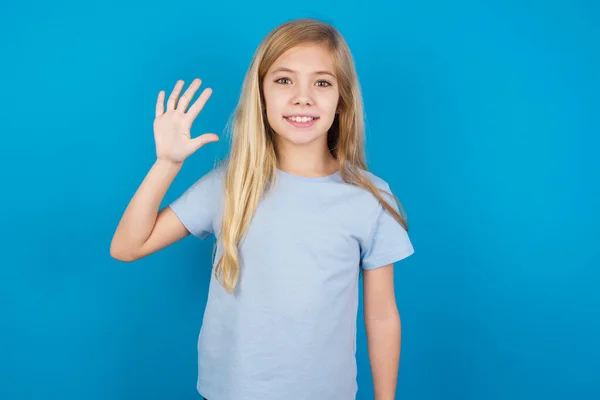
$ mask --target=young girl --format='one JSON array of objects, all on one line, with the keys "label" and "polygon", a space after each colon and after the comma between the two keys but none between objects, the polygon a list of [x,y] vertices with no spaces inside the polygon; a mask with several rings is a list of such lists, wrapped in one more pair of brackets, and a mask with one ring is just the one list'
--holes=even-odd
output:
[{"label": "young girl", "polygon": [[219,140],[213,133],[190,138],[190,127],[212,93],[206,88],[189,108],[190,101],[202,83],[196,78],[180,98],[184,82],[178,81],[164,108],[164,91],[159,92],[154,125],[157,159],[127,207],[111,243],[111,255],[121,261],[133,261],[149,255],[191,234],[203,239],[213,233],[217,239],[208,299],[198,342],[198,392],[209,400],[348,400],[356,398],[356,325],[359,275],[363,270],[364,316],[376,400],[394,399],[400,351],[400,320],[394,295],[393,263],[414,253],[399,206],[387,183],[366,170],[364,151],[363,105],[353,59],[345,41],[333,26],[316,20],[302,19],[282,24],[270,33],[258,47],[246,76],[234,120],[231,151],[227,161],[211,170],[168,206],[158,211],[165,194],[186,158],[207,143]]}]

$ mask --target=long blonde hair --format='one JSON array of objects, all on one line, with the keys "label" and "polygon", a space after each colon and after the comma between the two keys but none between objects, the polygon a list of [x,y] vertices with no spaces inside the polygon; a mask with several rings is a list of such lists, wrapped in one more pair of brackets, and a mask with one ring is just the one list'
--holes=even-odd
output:
[{"label": "long blonde hair", "polygon": [[[220,235],[223,252],[215,268],[215,276],[227,291],[232,293],[236,287],[240,272],[239,244],[251,221],[261,197],[276,178],[277,162],[275,143],[266,117],[262,85],[265,75],[276,59],[289,49],[301,44],[309,43],[326,44],[335,60],[340,95],[339,112],[327,134],[330,153],[338,160],[341,178],[346,182],[369,190],[404,228],[408,229],[405,218],[386,202],[377,188],[360,170],[367,171],[364,148],[364,128],[362,96],[352,56],[348,46],[338,30],[327,23],[312,19],[297,19],[282,24],[270,32],[258,46],[244,80],[239,102],[233,116],[231,150],[225,166],[225,198]],[[393,197],[401,210],[400,202],[393,194],[385,192]]]}]

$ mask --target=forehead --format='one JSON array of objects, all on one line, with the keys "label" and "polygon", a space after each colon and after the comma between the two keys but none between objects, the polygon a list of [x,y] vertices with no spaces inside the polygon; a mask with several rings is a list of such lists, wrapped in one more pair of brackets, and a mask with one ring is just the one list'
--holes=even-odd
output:
[{"label": "forehead", "polygon": [[328,47],[324,44],[315,44],[311,43],[296,46],[283,53],[273,64],[270,69],[271,70],[282,67],[286,67],[301,72],[309,73],[314,71],[327,70],[333,71],[335,67],[335,61]]}]

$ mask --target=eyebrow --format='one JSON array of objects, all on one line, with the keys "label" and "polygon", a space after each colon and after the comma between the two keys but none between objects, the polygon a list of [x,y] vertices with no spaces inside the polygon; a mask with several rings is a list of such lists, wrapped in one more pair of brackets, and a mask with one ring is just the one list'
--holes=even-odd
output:
[{"label": "eyebrow", "polygon": [[[272,74],[275,74],[279,72],[283,72],[296,73],[296,71],[286,67],[279,67],[272,72]],[[337,78],[335,74],[331,72],[326,70],[321,70],[323,71],[315,71],[314,74],[319,75],[329,75],[336,79],[338,79]]]}]

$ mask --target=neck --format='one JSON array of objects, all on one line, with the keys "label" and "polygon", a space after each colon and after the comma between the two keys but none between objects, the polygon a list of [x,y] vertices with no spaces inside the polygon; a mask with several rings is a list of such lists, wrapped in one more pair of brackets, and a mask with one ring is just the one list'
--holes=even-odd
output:
[{"label": "neck", "polygon": [[317,177],[326,176],[335,173],[339,168],[339,163],[331,154],[326,146],[299,146],[285,145],[281,143],[278,146],[277,152],[278,162],[278,168],[285,172],[297,175],[309,177]]}]

